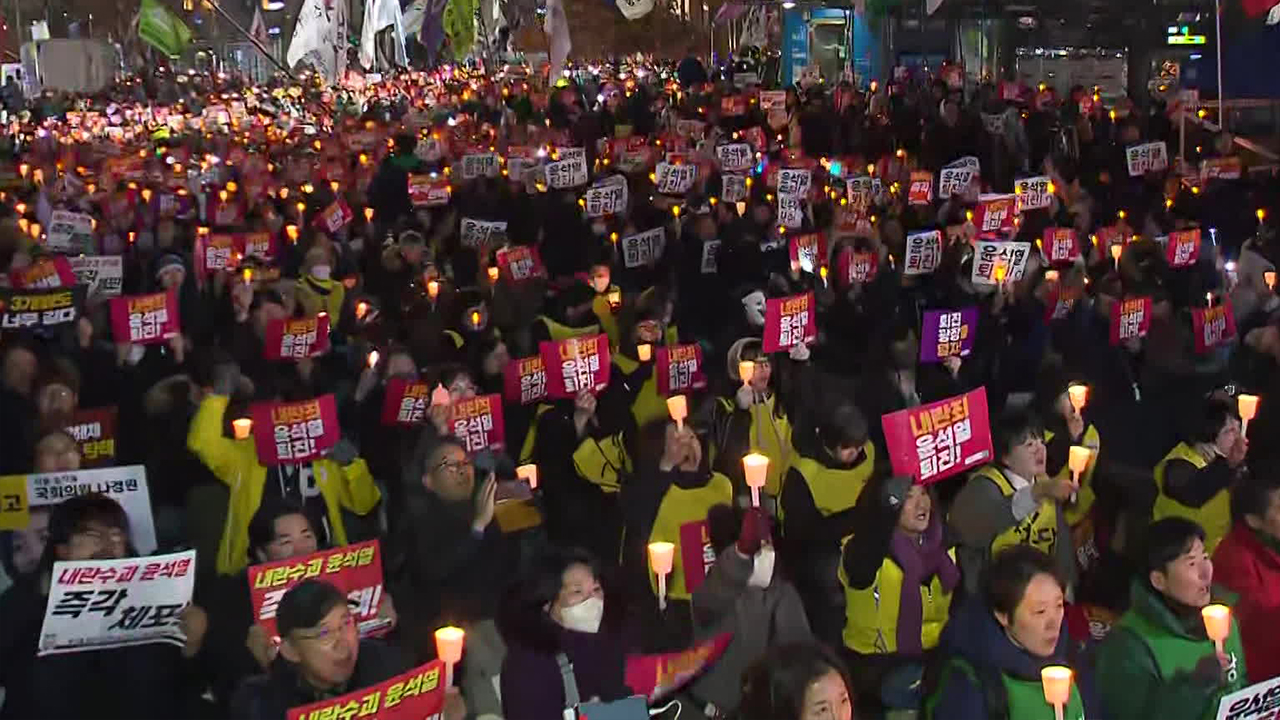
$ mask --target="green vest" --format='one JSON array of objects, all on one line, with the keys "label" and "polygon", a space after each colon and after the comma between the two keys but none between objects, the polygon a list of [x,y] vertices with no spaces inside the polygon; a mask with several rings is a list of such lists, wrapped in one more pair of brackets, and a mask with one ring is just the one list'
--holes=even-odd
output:
[{"label": "green vest", "polygon": [[1159,494],[1153,507],[1153,522],[1168,517],[1183,517],[1198,523],[1205,531],[1205,543],[1206,552],[1212,555],[1218,544],[1230,529],[1230,492],[1224,488],[1200,508],[1190,508],[1167,496],[1164,489],[1165,479],[1165,469],[1168,462],[1175,459],[1187,461],[1200,471],[1209,465],[1202,454],[1194,448],[1184,443],[1179,443],[1158,463],[1154,470],[1154,476]]},{"label": "green vest", "polygon": [[[1007,712],[1003,717],[1009,720],[1055,720],[1055,709],[1045,701],[1043,686],[1040,680],[1025,680],[1001,673],[1001,688],[986,687],[975,669],[963,658],[953,656],[947,660],[939,688],[925,701],[925,717],[929,720],[947,720],[948,715],[947,708],[938,708],[938,702],[946,685],[952,675],[961,674],[977,687],[989,703],[995,693],[1002,693]],[[1063,712],[1063,720],[1085,720],[1084,706],[1077,685],[1073,677],[1070,696]]]}]

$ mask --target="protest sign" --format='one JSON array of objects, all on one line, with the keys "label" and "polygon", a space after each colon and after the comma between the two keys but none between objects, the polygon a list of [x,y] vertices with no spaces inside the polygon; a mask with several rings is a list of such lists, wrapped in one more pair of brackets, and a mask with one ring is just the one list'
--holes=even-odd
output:
[{"label": "protest sign", "polygon": [[81,315],[84,303],[86,289],[81,285],[70,289],[36,290],[20,290],[9,288],[0,288],[0,330],[31,330],[43,328],[56,328],[75,323]]},{"label": "protest sign", "polygon": [[71,416],[63,429],[75,439],[81,456],[81,467],[87,469],[114,465],[116,458],[116,431],[118,415],[118,407],[108,407],[76,410]]},{"label": "protest sign", "polygon": [[388,630],[390,621],[378,617],[384,592],[382,560],[379,541],[375,539],[317,552],[309,555],[255,565],[248,567],[248,583],[254,622],[262,626],[270,637],[277,637],[276,614],[280,602],[288,590],[307,579],[317,579],[333,586],[348,596],[348,605],[362,637],[380,634]]},{"label": "protest sign", "polygon": [[540,344],[539,350],[544,365],[547,369],[547,397],[554,399],[572,399],[581,391],[599,392],[607,387],[611,370],[608,337],[603,334],[568,338],[558,341],[545,341]]},{"label": "protest sign", "polygon": [[819,267],[826,266],[828,253],[826,239],[822,233],[809,233],[802,235],[791,235],[789,242],[789,256],[793,267],[798,267],[805,272],[816,273]]},{"label": "protest sign", "polygon": [[520,283],[538,277],[545,277],[546,273],[538,249],[534,246],[513,245],[501,248],[497,252],[497,262],[502,276],[515,283]]},{"label": "protest sign", "polygon": [[816,309],[813,291],[807,293],[783,298],[771,298],[766,301],[765,320],[763,335],[763,349],[765,353],[773,353],[816,340],[817,335],[816,322]]},{"label": "protest sign", "polygon": [[940,170],[937,195],[939,199],[949,199],[955,194],[965,192],[974,181],[978,174],[976,170],[968,167],[953,167]]},{"label": "protest sign", "polygon": [[658,193],[665,195],[683,195],[691,189],[696,178],[698,169],[696,165],[683,163],[677,164],[666,162],[659,162],[655,174],[655,185]]},{"label": "protest sign", "polygon": [[1110,341],[1112,345],[1118,345],[1124,341],[1145,337],[1150,327],[1152,311],[1152,299],[1148,297],[1131,297],[1112,302],[1110,332]]},{"label": "protest sign", "polygon": [[1155,142],[1126,147],[1126,159],[1129,176],[1134,177],[1144,175],[1149,172],[1159,172],[1167,169],[1168,165],[1167,147],[1164,141]]},{"label": "protest sign", "polygon": [[461,172],[462,179],[469,180],[484,177],[498,177],[500,170],[500,162],[497,153],[474,153],[464,155],[461,160],[462,165]]},{"label": "protest sign", "polygon": [[190,604],[194,588],[196,550],[189,550],[166,555],[105,560],[61,561],[54,563],[46,608],[37,648],[37,656],[116,648],[159,642],[182,646],[187,639],[180,626],[181,613]]},{"label": "protest sign", "polygon": [[574,159],[567,159],[554,162],[547,163],[543,168],[547,182],[547,186],[552,189],[566,189],[580,186],[586,184],[588,180],[588,174],[585,162]]},{"label": "protest sign", "polygon": [[1014,226],[1014,220],[1017,214],[1017,196],[1012,194],[1000,195],[984,195],[979,196],[979,204],[975,211],[973,223],[979,232],[1000,232],[1011,230]]},{"label": "protest sign", "polygon": [[313,223],[318,228],[331,235],[340,231],[354,219],[354,213],[343,198],[339,198],[317,214]]},{"label": "protest sign", "polygon": [[620,242],[625,267],[632,268],[651,265],[660,260],[665,248],[665,229],[661,226],[633,235],[623,237]]},{"label": "protest sign", "polygon": [[1236,336],[1236,327],[1232,305],[1230,299],[1224,299],[1221,304],[1208,308],[1192,307],[1193,334],[1195,339],[1195,349],[1197,353],[1203,354],[1228,342]]},{"label": "protest sign", "polygon": [[1057,283],[1050,290],[1046,298],[1045,321],[1060,320],[1066,318],[1075,307],[1077,303],[1083,296],[1083,290],[1079,287]]},{"label": "protest sign", "polygon": [[788,195],[800,198],[807,196],[812,184],[811,172],[806,169],[783,168],[778,171],[777,190],[779,195]]},{"label": "protest sign", "polygon": [[965,394],[884,415],[881,420],[894,474],[911,476],[920,484],[928,485],[985,463],[993,458],[985,387]]},{"label": "protest sign", "polygon": [[372,686],[356,690],[347,694],[318,701],[310,704],[289,709],[284,720],[346,720],[357,717],[371,717],[377,720],[441,720],[445,699],[445,669],[442,661],[435,660]]},{"label": "protest sign", "polygon": [[1050,264],[1067,263],[1073,262],[1080,257],[1081,252],[1075,228],[1051,227],[1045,229],[1042,241],[1043,248],[1047,260]]},{"label": "protest sign", "polygon": [[462,218],[460,226],[460,237],[462,245],[470,248],[481,249],[499,237],[505,237],[508,225],[507,221],[490,221],[467,218]]},{"label": "protest sign", "polygon": [[117,297],[122,293],[123,273],[123,261],[121,255],[97,256],[82,255],[68,258],[69,265],[76,279],[76,284],[86,285],[88,296]]},{"label": "protest sign", "polygon": [[776,212],[778,225],[785,228],[799,228],[803,224],[804,214],[801,196],[792,194],[779,192],[776,197],[777,207]]},{"label": "protest sign", "polygon": [[1202,183],[1207,183],[1212,180],[1217,179],[1231,180],[1242,178],[1242,160],[1236,156],[1223,158],[1215,158],[1202,160],[1200,166],[1200,178]]},{"label": "protest sign", "polygon": [[390,378],[387,382],[384,398],[381,420],[383,425],[410,425],[419,424],[426,421],[426,411],[430,404],[431,389],[427,383],[403,378]]},{"label": "protest sign", "polygon": [[947,357],[967,357],[971,352],[974,344],[978,320],[978,312],[976,307],[968,307],[960,309],[928,310],[923,312],[920,349],[920,363],[935,363]]},{"label": "protest sign", "polygon": [[587,218],[596,218],[625,212],[627,204],[627,189],[625,182],[620,185],[615,183],[597,186],[587,189],[584,202]]},{"label": "protest sign", "polygon": [[750,145],[746,143],[731,143],[716,147],[716,157],[722,172],[741,172],[749,170],[755,164],[754,154]]},{"label": "protest sign", "polygon": [[464,445],[467,452],[472,453],[487,449],[503,449],[505,442],[505,434],[502,401],[501,396],[497,393],[458,400],[452,404],[450,426],[453,433]]},{"label": "protest sign", "polygon": [[1006,282],[1017,282],[1023,278],[1031,244],[1024,242],[1004,242],[980,240],[975,243],[975,251],[972,263],[971,282],[977,285],[999,285]]},{"label": "protest sign", "polygon": [[700,274],[714,274],[718,273],[718,261],[722,241],[718,239],[706,241],[702,244],[702,249],[700,261]]},{"label": "protest sign", "polygon": [[196,273],[198,277],[205,277],[220,271],[234,269],[238,264],[239,259],[235,254],[235,241],[233,235],[225,233],[197,233],[194,255]]},{"label": "protest sign", "polygon": [[786,101],[786,94],[785,90],[761,90],[759,97],[759,105],[762,111],[767,112],[775,108],[784,108]]},{"label": "protest sign", "polygon": [[547,398],[547,376],[542,357],[539,355],[526,358],[512,359],[504,369],[504,396],[508,401],[522,405],[541,401]]},{"label": "protest sign", "polygon": [[1276,720],[1280,705],[1280,676],[1254,684],[1235,692],[1223,696],[1219,701],[1217,709],[1216,720]]},{"label": "protest sign", "polygon": [[94,252],[94,221],[91,215],[60,210],[56,210],[52,212],[45,242],[46,247],[52,251],[73,254]]},{"label": "protest sign", "polygon": [[256,403],[250,407],[250,416],[253,422],[252,429],[259,463],[268,466],[286,463],[300,464],[318,459],[336,444],[340,436],[336,407],[333,395],[329,394],[317,398],[296,402],[268,402]]},{"label": "protest sign", "polygon": [[874,279],[878,271],[878,256],[875,252],[857,251],[849,247],[844,247],[837,258],[837,279],[842,287],[846,287],[854,282],[865,283]]},{"label": "protest sign", "polygon": [[1016,210],[1017,214],[1029,210],[1042,209],[1052,207],[1053,193],[1050,189],[1052,183],[1048,175],[1017,179],[1014,184],[1017,201]]},{"label": "protest sign", "polygon": [[721,180],[722,186],[720,200],[727,202],[734,203],[746,200],[748,195],[747,180],[746,175],[726,173],[721,175]]},{"label": "protest sign", "polygon": [[265,231],[237,233],[233,236],[236,249],[244,258],[255,257],[268,262],[274,261],[279,254],[279,242],[277,237],[272,233]]},{"label": "protest sign", "polygon": [[62,256],[44,256],[37,258],[24,268],[14,270],[9,274],[14,288],[27,290],[43,290],[73,287],[77,281],[67,258]]},{"label": "protest sign", "polygon": [[942,249],[942,239],[940,231],[935,230],[908,234],[906,241],[906,255],[903,275],[914,275],[929,274],[935,271],[940,262]]},{"label": "protest sign", "polygon": [[0,491],[5,497],[0,507],[0,529],[18,529],[26,527],[30,508],[55,505],[70,497],[92,493],[100,493],[111,497],[121,505],[129,519],[131,544],[139,553],[148,554],[155,551],[157,545],[144,465],[128,466],[37,474],[0,476]]},{"label": "protest sign", "polygon": [[709,525],[706,519],[683,523],[679,528],[680,565],[675,571],[682,572],[685,589],[690,593],[696,592],[704,582],[716,560],[716,552],[709,536]]},{"label": "protest sign", "polygon": [[113,336],[116,342],[143,345],[164,343],[181,334],[177,293],[175,288],[164,292],[145,295],[123,296],[110,299],[110,313]]},{"label": "protest sign", "polygon": [[694,344],[658,347],[655,352],[655,376],[658,395],[667,396],[705,389],[707,385],[707,379],[704,372],[702,352],[700,345]]},{"label": "protest sign", "polygon": [[326,353],[330,346],[330,320],[328,314],[321,314],[315,317],[299,319],[277,319],[268,322],[263,339],[264,358],[273,361],[299,359],[317,357]]},{"label": "protest sign", "polygon": [[651,703],[678,690],[719,659],[732,640],[732,633],[725,633],[709,639],[686,650],[677,652],[647,655],[628,655],[626,659],[625,682],[632,691],[645,697]]},{"label": "protest sign", "polygon": [[448,178],[438,177],[434,178],[426,174],[411,174],[408,179],[408,187],[411,204],[415,207],[435,207],[447,205],[450,199],[451,193]]},{"label": "protest sign", "polygon": [[1170,232],[1166,244],[1166,260],[1171,268],[1182,268],[1192,266],[1198,261],[1201,243],[1201,231],[1198,227],[1193,229]]}]

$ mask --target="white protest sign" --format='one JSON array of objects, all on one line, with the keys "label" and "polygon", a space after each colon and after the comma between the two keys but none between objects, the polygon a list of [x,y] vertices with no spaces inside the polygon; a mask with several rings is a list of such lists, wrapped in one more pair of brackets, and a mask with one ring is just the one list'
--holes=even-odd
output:
[{"label": "white protest sign", "polygon": [[716,150],[716,157],[722,171],[727,172],[739,172],[749,170],[754,163],[754,156],[750,145],[746,143],[732,143],[718,146]]},{"label": "white protest sign", "polygon": [[461,221],[460,232],[461,243],[468,247],[479,248],[492,242],[495,234],[505,234],[507,227],[507,221],[488,221],[465,218]]},{"label": "white protest sign", "polygon": [[1280,676],[1250,686],[1222,697],[1217,708],[1216,720],[1274,720],[1276,710],[1280,710]]},{"label": "white protest sign", "polygon": [[778,223],[782,226],[788,228],[799,228],[803,223],[803,210],[800,197],[795,195],[787,194],[780,192],[777,197],[777,207]]},{"label": "white protest sign", "polygon": [[918,275],[932,273],[939,265],[941,256],[942,240],[940,231],[935,230],[924,232],[908,234],[906,241],[906,252],[905,265],[903,271],[903,275]]},{"label": "white protest sign", "polygon": [[462,179],[473,179],[481,177],[497,177],[500,171],[498,154],[494,153],[465,154],[462,159]]},{"label": "white protest sign", "polygon": [[570,159],[548,163],[543,167],[548,187],[555,189],[565,189],[585,185],[588,179],[585,162],[574,159]]},{"label": "white protest sign", "polygon": [[811,172],[806,169],[794,169],[784,168],[779,170],[777,185],[777,190],[780,195],[786,194],[802,197],[808,194],[811,186]]},{"label": "white protest sign", "polygon": [[665,245],[665,228],[659,227],[640,233],[624,237],[620,242],[622,246],[624,263],[626,268],[633,268],[655,263],[661,258]]},{"label": "white protest sign", "polygon": [[124,647],[159,642],[182,646],[187,639],[180,626],[181,613],[191,602],[194,587],[196,550],[189,550],[166,555],[106,560],[56,562],[53,567],[49,595],[37,649],[37,656]]},{"label": "white protest sign", "polygon": [[47,235],[46,246],[55,252],[74,253],[92,251],[94,227],[93,218],[86,214],[55,210],[51,215]]},{"label": "white protest sign", "polygon": [[1133,177],[1140,176],[1150,172],[1164,171],[1168,166],[1167,145],[1162,141],[1126,147],[1126,158],[1129,175]]},{"label": "white protest sign", "polygon": [[722,241],[717,239],[708,241],[703,244],[700,268],[701,274],[713,274],[718,273],[718,257]]},{"label": "white protest sign", "polygon": [[103,297],[119,297],[122,291],[123,271],[122,256],[117,255],[99,256],[81,256],[69,256],[68,262],[78,284],[88,285],[88,296],[97,295]]},{"label": "white protest sign", "polygon": [[974,284],[989,285],[997,285],[1003,282],[1020,281],[1023,276],[1030,250],[1030,243],[1022,242],[1000,242],[980,240],[975,243],[975,251],[972,268],[971,280]]},{"label": "white protest sign", "polygon": [[660,194],[669,195],[683,195],[691,189],[697,175],[697,166],[689,164],[675,164],[663,162],[657,165],[655,180],[657,190]]},{"label": "white protest sign", "polygon": [[594,218],[626,212],[628,193],[625,179],[615,176],[622,182],[615,182],[602,183],[587,190],[585,201],[585,208],[587,217]]},{"label": "white protest sign", "polygon": [[962,193],[971,185],[979,171],[968,167],[955,167],[953,168],[945,168],[940,171],[938,190],[938,197],[942,199],[949,199],[953,194]]},{"label": "white protest sign", "polygon": [[1049,176],[1037,176],[1015,180],[1015,194],[1017,198],[1018,211],[1041,209],[1051,207],[1053,195],[1049,190],[1051,183]]},{"label": "white protest sign", "polygon": [[734,202],[745,201],[747,197],[746,175],[730,174],[723,174],[721,177],[722,182],[721,199],[725,202]]},{"label": "white protest sign", "polygon": [[129,466],[27,475],[27,493],[29,507],[37,507],[55,505],[72,496],[93,493],[101,493],[114,499],[122,506],[129,519],[132,543],[139,553],[148,554],[156,550],[157,544],[144,465]]}]

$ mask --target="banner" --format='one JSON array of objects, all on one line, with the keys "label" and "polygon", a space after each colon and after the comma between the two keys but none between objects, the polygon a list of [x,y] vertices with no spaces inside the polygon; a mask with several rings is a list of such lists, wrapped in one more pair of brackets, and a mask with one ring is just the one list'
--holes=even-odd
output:
[{"label": "banner", "polygon": [[271,361],[290,360],[317,357],[328,352],[330,345],[330,320],[328,314],[321,314],[315,317],[300,319],[278,319],[268,322],[263,342],[264,358]]},{"label": "banner", "polygon": [[718,146],[715,151],[718,163],[722,172],[742,172],[750,170],[755,163],[754,154],[750,145],[746,143],[733,143]]},{"label": "banner", "polygon": [[620,242],[625,268],[631,268],[640,267],[654,264],[660,260],[665,248],[665,229],[661,226],[633,235],[623,237]]},{"label": "banner", "polygon": [[1222,697],[1217,706],[1216,720],[1276,720],[1277,712],[1280,708],[1280,676],[1251,685]]},{"label": "banner", "polygon": [[86,290],[82,285],[69,289],[43,290],[18,290],[10,288],[0,288],[0,330],[27,330],[41,328],[55,328],[76,323],[82,312]]},{"label": "banner", "polygon": [[75,439],[81,456],[81,467],[85,469],[112,466],[116,459],[116,431],[118,415],[118,407],[113,406],[93,409],[77,409],[62,429]]},{"label": "banner", "polygon": [[581,186],[586,184],[588,180],[588,174],[585,162],[577,159],[567,159],[548,163],[543,167],[548,187],[552,189],[567,189]]},{"label": "banner", "polygon": [[379,541],[375,539],[317,552],[313,554],[250,566],[247,571],[254,622],[265,629],[269,637],[277,637],[276,617],[278,606],[288,590],[305,580],[314,578],[334,586],[348,596],[348,606],[362,638],[377,635],[389,630],[390,621],[378,617],[384,590],[382,560]]},{"label": "banner", "polygon": [[520,283],[534,278],[547,276],[536,246],[513,245],[501,248],[497,252],[497,261],[501,274],[509,280],[516,283]]},{"label": "banner", "polygon": [[497,153],[465,154],[461,159],[462,166],[461,171],[461,179],[468,180],[483,177],[496,178],[500,173],[500,162]]},{"label": "banner", "polygon": [[1225,299],[1221,304],[1208,308],[1192,308],[1193,333],[1195,338],[1195,351],[1201,355],[1226,343],[1236,336],[1236,326],[1232,306],[1229,299]]},{"label": "banner", "polygon": [[913,476],[918,484],[928,485],[985,463],[993,458],[985,387],[937,402],[884,415],[881,420],[894,474]]},{"label": "banner", "polygon": [[160,642],[181,646],[187,640],[180,627],[180,614],[191,602],[194,587],[196,550],[189,550],[167,555],[54,563],[50,589],[37,649],[37,656],[125,647]]},{"label": "banner", "polygon": [[585,210],[587,218],[596,218],[625,212],[627,205],[627,188],[625,184],[613,184],[597,186],[587,189],[585,199]]},{"label": "banner", "polygon": [[1027,210],[1043,209],[1051,207],[1053,194],[1050,190],[1052,183],[1048,176],[1038,176],[1015,180],[1014,188],[1017,201],[1016,212],[1021,213]]},{"label": "banner", "polygon": [[782,298],[771,298],[766,301],[765,321],[763,337],[763,351],[767,354],[789,349],[794,346],[815,341],[817,336],[814,295],[812,291],[805,294]]},{"label": "banner", "polygon": [[625,682],[632,691],[645,697],[651,703],[681,688],[709,666],[718,660],[730,643],[733,637],[731,633],[724,633],[683,651],[662,654],[644,655],[628,655],[626,659]]},{"label": "banner", "polygon": [[979,195],[979,204],[974,213],[973,223],[979,232],[1003,232],[1013,229],[1017,210],[1017,195]]},{"label": "banner", "polygon": [[865,283],[874,280],[878,272],[878,255],[873,252],[857,251],[849,247],[844,247],[837,257],[837,279],[842,287],[847,287],[854,282]]},{"label": "banner", "polygon": [[180,328],[177,289],[172,288],[165,292],[143,295],[125,296],[110,299],[110,313],[113,337],[117,343],[126,343],[143,345],[164,343],[181,334]]},{"label": "banner", "polygon": [[665,396],[687,393],[706,389],[708,383],[704,370],[701,346],[696,343],[683,345],[657,347],[655,354],[655,376],[658,395]]},{"label": "banner", "polygon": [[503,449],[505,442],[503,411],[501,395],[495,393],[460,400],[452,405],[451,426],[453,433],[464,445],[467,453],[474,453],[487,449]]},{"label": "banner", "polygon": [[494,241],[496,237],[505,237],[508,225],[507,221],[491,221],[463,218],[460,227],[460,239],[463,246],[478,249],[482,248]]},{"label": "banner", "polygon": [[541,355],[511,360],[504,369],[504,396],[508,401],[524,405],[541,401],[547,398],[547,375]]},{"label": "banner", "polygon": [[655,178],[655,186],[658,193],[665,195],[685,195],[692,187],[697,175],[697,166],[690,164],[675,164],[664,162],[657,163]]},{"label": "banner", "polygon": [[121,505],[129,519],[131,543],[138,552],[145,555],[156,551],[157,544],[147,484],[145,467],[141,465],[26,475],[0,476],[0,491],[4,496],[4,502],[0,504],[0,529],[23,529],[29,525],[29,509],[54,505],[72,496],[94,493],[100,493],[111,497]]},{"label": "banner", "polygon": [[1082,255],[1076,232],[1073,228],[1051,227],[1045,229],[1042,242],[1047,261],[1051,264],[1066,263],[1073,262]]},{"label": "banner", "polygon": [[336,444],[341,434],[333,395],[329,394],[314,399],[289,403],[256,402],[250,409],[250,416],[253,422],[252,429],[259,463],[268,466],[290,463],[298,464],[312,461],[319,458]]},{"label": "banner", "polygon": [[60,210],[56,210],[52,212],[45,242],[46,247],[53,251],[71,254],[92,253],[94,249],[94,221],[91,215]]},{"label": "banner", "polygon": [[559,341],[545,341],[540,343],[540,355],[547,370],[547,396],[552,399],[572,399],[581,391],[598,392],[607,387],[611,371],[608,338],[603,334],[569,338]]},{"label": "banner", "polygon": [[1184,268],[1194,265],[1198,260],[1200,252],[1201,238],[1201,231],[1198,227],[1193,229],[1170,232],[1166,244],[1166,260],[1171,268]]},{"label": "banner", "polygon": [[29,290],[46,290],[73,287],[77,281],[67,258],[62,256],[45,256],[34,259],[26,268],[12,270],[10,277],[14,288]]},{"label": "banner", "polygon": [[998,285],[1003,283],[1019,281],[1023,278],[1031,244],[1024,242],[1001,242],[980,240],[975,243],[975,252],[972,263],[971,282],[977,285]]},{"label": "banner", "polygon": [[122,256],[118,255],[101,256],[79,255],[68,258],[68,262],[77,284],[86,285],[88,296],[117,297],[122,294],[123,272]]},{"label": "banner", "polygon": [[1161,141],[1126,147],[1126,157],[1128,172],[1131,177],[1142,176],[1149,172],[1159,172],[1167,169],[1168,163],[1167,148],[1165,142]]},{"label": "banner", "polygon": [[957,310],[927,310],[923,312],[920,348],[920,363],[935,363],[947,357],[967,357],[971,352],[974,344],[978,320],[978,311],[976,307],[968,307]]},{"label": "banner", "polygon": [[1123,341],[1145,337],[1149,329],[1151,321],[1152,301],[1150,297],[1132,297],[1112,302],[1111,311],[1110,338],[1111,345],[1118,345]]},{"label": "banner", "polygon": [[431,389],[426,382],[410,380],[405,378],[389,378],[386,385],[381,422],[385,425],[411,425],[420,424],[426,421],[426,411],[430,404]]},{"label": "banner", "polygon": [[928,231],[908,234],[906,241],[906,255],[903,275],[914,275],[929,274],[935,271],[940,262],[942,250],[942,238],[940,230]]},{"label": "banner", "polygon": [[681,568],[683,572],[685,587],[691,593],[696,592],[705,580],[717,558],[709,536],[709,525],[706,519],[683,523],[679,528],[679,544],[681,555]]},{"label": "banner", "polygon": [[913,205],[928,205],[932,203],[933,181],[933,176],[931,172],[925,171],[912,171],[910,178],[910,185],[908,195],[908,204]]},{"label": "banner", "polygon": [[289,709],[284,720],[347,720],[358,717],[370,717],[379,720],[440,720],[445,701],[445,669],[442,661],[434,660],[426,664],[377,684],[344,695]]}]

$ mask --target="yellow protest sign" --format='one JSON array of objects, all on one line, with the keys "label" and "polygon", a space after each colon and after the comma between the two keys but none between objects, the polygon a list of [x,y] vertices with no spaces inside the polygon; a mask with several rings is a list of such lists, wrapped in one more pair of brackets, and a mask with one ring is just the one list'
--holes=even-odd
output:
[{"label": "yellow protest sign", "polygon": [[0,530],[14,530],[27,528],[30,523],[29,505],[27,493],[27,477],[23,475],[0,476]]}]

